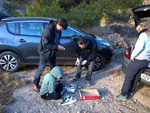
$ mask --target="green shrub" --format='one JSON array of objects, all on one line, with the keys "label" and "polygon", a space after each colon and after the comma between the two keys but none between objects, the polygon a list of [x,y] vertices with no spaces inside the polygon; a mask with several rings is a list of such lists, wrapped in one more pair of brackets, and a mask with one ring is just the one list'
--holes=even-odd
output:
[{"label": "green shrub", "polygon": [[5,0],[2,6],[3,6],[4,10],[6,11],[9,16],[15,16],[15,14],[19,14],[20,17],[20,12],[18,11],[25,11],[26,7],[27,4],[32,2],[32,0]]},{"label": "green shrub", "polygon": [[66,15],[68,20],[71,25],[78,27],[89,27],[93,26],[98,23],[99,23],[99,21],[102,17],[102,11],[98,4],[94,3],[86,4],[86,2],[82,2],[81,4],[76,7],[72,7]]},{"label": "green shrub", "polygon": [[42,5],[40,2],[36,2],[33,6],[29,6],[28,4],[27,11],[23,16],[30,16],[45,17],[50,17],[55,18],[64,17],[65,13],[65,10],[64,9],[60,7],[58,2],[53,1],[52,3],[51,1],[50,7],[47,3],[47,5],[43,3]]},{"label": "green shrub", "polygon": [[101,6],[103,10],[104,15],[101,22],[104,24],[108,24],[112,23],[117,22],[125,24],[129,21],[130,16],[132,15],[131,13],[131,9],[138,6],[142,3],[142,0],[97,0],[97,4],[98,2]]},{"label": "green shrub", "polygon": [[[9,12],[10,16],[29,16],[44,17],[48,17],[57,18],[62,17],[66,18],[71,25],[78,27],[91,27],[97,25],[99,25],[101,19],[101,23],[105,25],[107,24],[114,23],[114,22],[126,24],[131,16],[131,8],[133,8],[139,6],[141,3],[142,5],[143,0],[95,0],[82,0],[78,1],[62,0],[16,0],[6,0],[6,1],[3,6],[7,12],[8,14]],[[24,14],[21,14],[20,11],[22,11],[23,8],[24,10]],[[27,9],[26,11],[25,9],[27,5]]]}]

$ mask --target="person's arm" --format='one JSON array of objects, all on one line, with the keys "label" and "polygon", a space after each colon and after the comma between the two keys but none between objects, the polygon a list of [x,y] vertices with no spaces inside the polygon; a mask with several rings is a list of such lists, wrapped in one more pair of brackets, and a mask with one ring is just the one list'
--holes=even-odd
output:
[{"label": "person's arm", "polygon": [[49,93],[56,93],[56,89],[55,91],[56,85],[56,81],[49,81],[47,85],[49,86],[47,86],[48,88]]},{"label": "person's arm", "polygon": [[43,34],[42,35],[42,44],[44,48],[44,50],[56,50],[57,49],[57,45],[56,44],[52,44],[48,43],[49,41],[48,40],[52,39],[52,32],[51,34],[52,30],[50,29],[51,30],[45,29]]},{"label": "person's arm", "polygon": [[97,53],[97,43],[95,43],[94,45],[93,43],[92,50],[92,51],[90,55],[87,60],[87,62],[93,61]]},{"label": "person's arm", "polygon": [[79,58],[80,58],[80,54],[81,50],[79,46],[77,46],[76,51],[76,57]]},{"label": "person's arm", "polygon": [[75,63],[75,65],[79,65],[80,61],[79,58],[80,60],[80,54],[81,50],[79,46],[76,48],[76,55],[77,59]]},{"label": "person's arm", "polygon": [[131,60],[134,61],[134,60],[140,53],[143,49],[144,48],[145,40],[144,40],[146,36],[145,32],[144,34],[143,32],[139,37],[137,41],[134,49],[131,55]]}]

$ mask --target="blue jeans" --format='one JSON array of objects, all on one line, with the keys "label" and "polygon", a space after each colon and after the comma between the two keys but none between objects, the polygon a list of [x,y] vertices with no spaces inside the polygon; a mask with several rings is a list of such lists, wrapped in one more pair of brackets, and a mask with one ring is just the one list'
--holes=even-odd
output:
[{"label": "blue jeans", "polygon": [[123,84],[123,86],[121,90],[121,94],[124,95],[128,95],[130,91],[132,93],[134,92],[138,82],[140,79],[140,71],[148,66],[149,62],[146,60],[139,60],[135,59],[134,63],[133,61],[130,62],[128,68],[128,72],[126,73],[125,80]]},{"label": "blue jeans", "polygon": [[[88,71],[86,76],[86,80],[89,81],[91,80],[91,78],[94,66],[94,59],[93,61],[87,62],[88,67]],[[80,63],[81,64],[77,65],[77,71],[76,78],[80,78],[81,77],[82,67],[81,63],[85,60],[85,58],[84,60],[81,56],[80,58]]]},{"label": "blue jeans", "polygon": [[40,77],[44,70],[46,66],[46,64],[49,60],[50,64],[50,67],[51,71],[54,66],[55,68],[56,63],[56,52],[52,51],[49,51],[41,54],[40,52],[40,60],[38,69],[37,69],[33,83],[37,85],[38,86],[40,81]]}]

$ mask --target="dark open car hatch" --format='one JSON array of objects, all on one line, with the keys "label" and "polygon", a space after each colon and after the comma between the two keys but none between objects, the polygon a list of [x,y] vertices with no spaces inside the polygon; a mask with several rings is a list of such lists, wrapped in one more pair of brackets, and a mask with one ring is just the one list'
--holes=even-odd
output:
[{"label": "dark open car hatch", "polygon": [[135,23],[136,27],[141,21],[139,20],[142,18],[150,17],[150,5],[142,5],[144,6],[140,6],[132,9],[133,15],[133,16]]}]

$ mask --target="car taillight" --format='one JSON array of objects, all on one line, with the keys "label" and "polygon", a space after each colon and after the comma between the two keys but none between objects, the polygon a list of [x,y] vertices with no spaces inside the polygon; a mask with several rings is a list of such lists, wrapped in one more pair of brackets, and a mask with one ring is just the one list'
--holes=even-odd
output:
[{"label": "car taillight", "polygon": [[129,59],[130,59],[129,50],[129,48],[127,48],[125,53],[125,57]]}]

